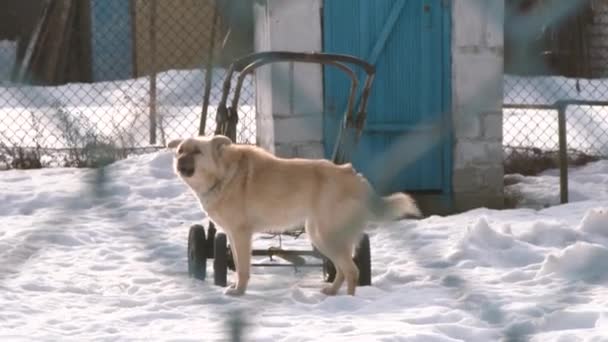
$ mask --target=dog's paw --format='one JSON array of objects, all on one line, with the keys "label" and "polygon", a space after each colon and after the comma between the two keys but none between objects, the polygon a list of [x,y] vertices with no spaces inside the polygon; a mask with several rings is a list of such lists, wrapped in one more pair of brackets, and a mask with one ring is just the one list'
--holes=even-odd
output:
[{"label": "dog's paw", "polygon": [[322,293],[328,296],[332,296],[336,295],[338,291],[337,290],[332,287],[334,286],[328,285],[330,286],[326,286],[321,289],[321,293]]},{"label": "dog's paw", "polygon": [[245,291],[244,289],[239,289],[237,288],[233,285],[232,285],[224,290],[224,294],[230,296],[240,296],[244,295]]}]

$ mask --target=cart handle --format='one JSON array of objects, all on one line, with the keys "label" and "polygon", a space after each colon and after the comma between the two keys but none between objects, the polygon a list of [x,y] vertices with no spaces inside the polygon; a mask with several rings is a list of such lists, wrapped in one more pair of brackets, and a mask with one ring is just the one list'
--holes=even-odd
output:
[{"label": "cart handle", "polygon": [[[350,93],[346,113],[348,118],[352,119],[352,115],[356,93],[359,83],[356,75],[354,71],[344,64],[333,60],[325,60],[319,63],[330,65],[338,68],[347,74],[351,80]],[[237,108],[240,97],[242,87],[245,77],[256,69],[262,66],[276,61],[267,59],[267,60],[260,59],[255,61],[243,68],[238,78],[237,83],[232,101],[232,107]],[[315,61],[310,63],[316,63]]]},{"label": "cart handle", "polygon": [[349,63],[357,65],[364,69],[367,74],[370,75],[375,73],[375,66],[363,60],[353,56],[344,54],[337,54],[317,52],[310,52],[274,51],[266,51],[249,54],[234,61],[231,66],[232,70],[239,72],[243,70],[248,65],[258,60],[282,61],[297,61],[315,63],[323,63],[327,61],[333,61],[345,63]]},{"label": "cart handle", "polygon": [[[238,106],[242,85],[245,77],[254,70],[259,67],[270,63],[288,61],[333,65],[346,73],[351,79],[351,86],[349,99],[346,114],[345,112],[344,124],[351,127],[356,126],[360,131],[366,116],[366,109],[371,88],[372,83],[375,75],[375,67],[371,64],[363,60],[350,55],[313,52],[309,53],[302,52],[280,51],[268,51],[264,52],[252,53],[241,58],[232,63],[227,71],[223,85],[223,93],[217,110],[225,115],[217,115],[216,120],[219,124],[216,128],[216,134],[227,134],[229,130],[230,125],[226,126],[227,122],[220,124],[222,120],[235,121],[232,125],[235,125],[237,120],[235,111]],[[358,80],[353,70],[343,63],[349,63],[357,65],[363,69],[367,75],[362,93],[356,122],[353,112],[358,84]],[[232,105],[230,109],[226,108],[226,105],[230,91],[232,76],[235,71],[240,72],[232,101]],[[360,132],[356,135],[359,136]]]},{"label": "cart handle", "polygon": [[355,93],[358,86],[358,82],[355,75],[350,68],[346,67],[343,63],[349,63],[357,65],[364,69],[367,74],[365,85],[362,92],[359,113],[365,113],[369,95],[375,72],[375,67],[371,64],[363,60],[350,55],[342,54],[320,53],[314,52],[310,53],[283,51],[267,51],[263,52],[253,53],[245,56],[232,63],[229,68],[223,84],[223,93],[219,106],[225,106],[229,95],[232,76],[235,71],[240,72],[237,85],[232,103],[233,108],[237,107],[244,77],[255,69],[266,64],[277,62],[286,61],[326,64],[333,65],[339,68],[348,74],[351,79],[351,98],[350,96],[347,112],[347,120],[352,121],[353,117],[354,102],[352,102],[356,95],[352,90],[353,83],[355,83]]}]

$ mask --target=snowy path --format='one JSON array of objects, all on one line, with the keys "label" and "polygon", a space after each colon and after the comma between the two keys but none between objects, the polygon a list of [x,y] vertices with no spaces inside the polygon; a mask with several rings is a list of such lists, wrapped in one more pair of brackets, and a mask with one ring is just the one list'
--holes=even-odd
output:
[{"label": "snowy path", "polygon": [[[76,168],[0,172],[0,341],[103,340],[172,340],[213,341],[227,338],[226,320],[236,310],[244,310],[248,324],[245,331],[250,340],[261,341],[347,340],[352,341],[500,341],[504,336],[539,341],[608,341],[608,233],[608,193],[600,191],[571,204],[541,210],[523,209],[498,211],[479,209],[448,217],[433,216],[420,221],[405,221],[371,228],[373,287],[359,287],[357,297],[320,295],[321,269],[254,268],[249,293],[241,298],[225,297],[217,286],[187,278],[186,242],[189,225],[204,218],[189,192],[170,171],[171,155],[165,151],[118,161],[109,167],[103,187],[96,187],[95,172]],[[598,188],[608,189],[608,162],[590,164],[596,177],[584,179]],[[303,238],[286,242],[306,249],[309,245]],[[550,186],[539,188],[538,192],[555,191]]]}]

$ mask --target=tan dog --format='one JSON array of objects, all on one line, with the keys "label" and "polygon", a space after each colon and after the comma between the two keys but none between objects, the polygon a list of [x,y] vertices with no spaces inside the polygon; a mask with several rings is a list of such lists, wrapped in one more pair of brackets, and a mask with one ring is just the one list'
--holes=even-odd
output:
[{"label": "tan dog", "polygon": [[382,221],[399,219],[408,216],[421,216],[413,198],[400,192],[387,197],[377,196],[369,183],[348,164],[339,166],[327,160],[291,159],[278,158],[256,146],[233,144],[229,138],[219,135],[211,137],[199,137],[169,142],[169,148],[177,148],[174,163],[175,172],[192,190],[210,219],[226,232],[234,256],[237,275],[237,282],[226,290],[226,294],[235,295],[244,294],[249,280],[252,244],[252,235],[257,232],[282,231],[294,228],[304,223],[306,232],[314,246],[334,263],[336,270],[335,281],[321,291],[328,295],[336,294],[346,279],[348,295],[354,295],[359,271],[352,258],[354,250],[368,221]]}]

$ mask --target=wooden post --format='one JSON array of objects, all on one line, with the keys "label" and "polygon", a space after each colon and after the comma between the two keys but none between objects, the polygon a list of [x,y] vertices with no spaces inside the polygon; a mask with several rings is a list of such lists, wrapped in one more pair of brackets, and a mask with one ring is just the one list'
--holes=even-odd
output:
[{"label": "wooden post", "polygon": [[212,77],[214,68],[213,65],[213,59],[215,47],[216,31],[218,24],[218,16],[217,1],[213,1],[213,20],[212,24],[210,41],[209,46],[209,50],[207,56],[207,61],[205,75],[205,88],[203,98],[203,102],[200,121],[199,126],[199,130],[198,135],[201,136],[205,134],[206,122],[208,111],[210,92],[212,85]]},{"label": "wooden post", "polygon": [[149,91],[149,118],[150,122],[149,133],[149,141],[151,145],[156,144],[157,108],[157,89],[156,84],[157,72],[156,57],[157,53],[156,44],[156,24],[157,0],[150,0],[151,9],[150,12],[150,26],[149,30],[150,42],[150,49],[151,69]]}]

